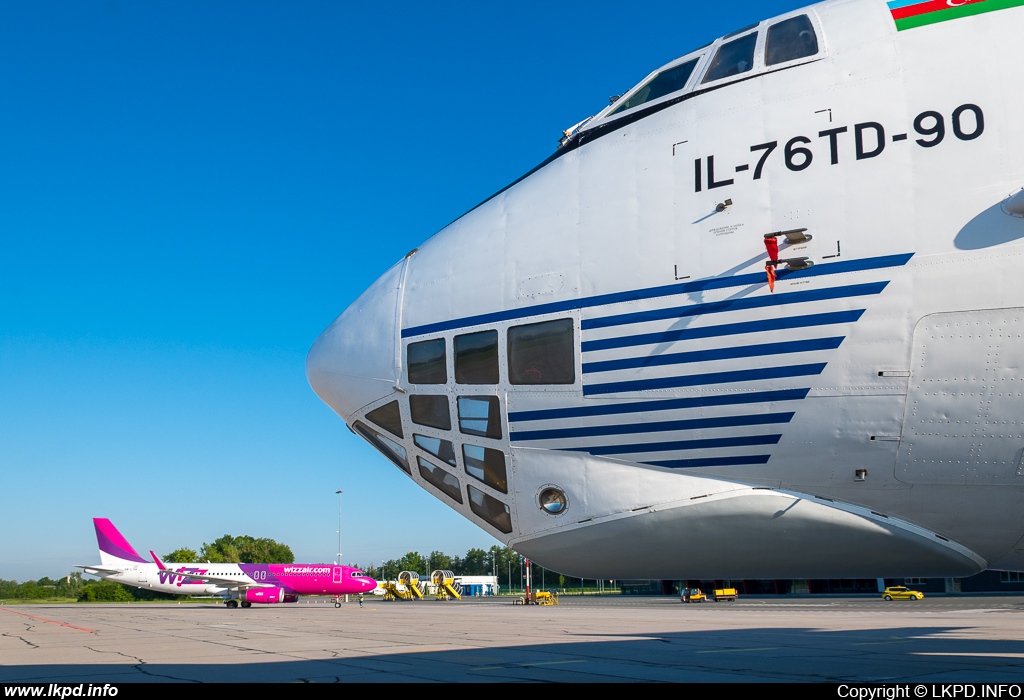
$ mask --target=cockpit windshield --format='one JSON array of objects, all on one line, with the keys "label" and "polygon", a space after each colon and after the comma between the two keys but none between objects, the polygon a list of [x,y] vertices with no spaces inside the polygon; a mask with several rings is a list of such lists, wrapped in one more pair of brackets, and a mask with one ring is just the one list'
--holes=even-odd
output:
[{"label": "cockpit windshield", "polygon": [[699,59],[695,59],[660,72],[642,86],[608,114],[615,114],[635,107],[683,89],[686,85],[697,64]]}]

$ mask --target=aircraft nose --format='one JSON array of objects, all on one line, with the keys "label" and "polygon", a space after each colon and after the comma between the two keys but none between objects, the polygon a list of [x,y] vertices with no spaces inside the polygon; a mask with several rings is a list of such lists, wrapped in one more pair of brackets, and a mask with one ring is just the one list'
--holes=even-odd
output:
[{"label": "aircraft nose", "polygon": [[355,411],[391,393],[398,383],[400,367],[398,330],[398,320],[403,263],[398,263],[374,283],[347,308],[316,340],[309,351],[306,362],[306,372],[309,383],[318,396],[347,421]]}]

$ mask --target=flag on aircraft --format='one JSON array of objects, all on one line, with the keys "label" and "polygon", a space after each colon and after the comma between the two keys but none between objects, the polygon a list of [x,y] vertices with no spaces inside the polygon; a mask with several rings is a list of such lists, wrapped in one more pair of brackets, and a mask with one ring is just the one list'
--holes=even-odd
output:
[{"label": "flag on aircraft", "polygon": [[899,31],[959,18],[1024,5],[1024,0],[893,0],[887,3]]},{"label": "flag on aircraft", "polygon": [[764,238],[765,247],[770,260],[774,261],[778,261],[778,240],[773,236]]},{"label": "flag on aircraft", "polygon": [[770,291],[774,292],[775,281],[776,277],[775,271],[775,267],[770,262],[766,264],[766,269],[768,284]]}]

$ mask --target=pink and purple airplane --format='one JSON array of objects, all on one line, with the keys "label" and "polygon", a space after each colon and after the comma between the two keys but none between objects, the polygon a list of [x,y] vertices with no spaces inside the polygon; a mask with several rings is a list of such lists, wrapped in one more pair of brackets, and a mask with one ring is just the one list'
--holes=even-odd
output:
[{"label": "pink and purple airplane", "polygon": [[329,564],[176,563],[165,565],[151,549],[152,562],[143,559],[107,518],[93,518],[101,561],[100,565],[77,565],[88,574],[127,585],[174,594],[221,597],[228,608],[250,607],[254,604],[296,603],[301,595],[334,595],[335,607],[340,607],[340,596],[369,592],[377,587],[377,582],[356,568]]}]

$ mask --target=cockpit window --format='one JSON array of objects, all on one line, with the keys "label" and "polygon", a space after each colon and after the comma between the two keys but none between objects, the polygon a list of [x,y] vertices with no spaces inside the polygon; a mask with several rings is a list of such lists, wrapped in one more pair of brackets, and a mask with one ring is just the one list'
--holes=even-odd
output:
[{"label": "cockpit window", "polygon": [[755,32],[721,45],[716,54],[702,82],[706,83],[747,72],[753,68],[755,48],[758,34]]},{"label": "cockpit window", "polygon": [[609,113],[610,115],[625,111],[683,89],[686,85],[699,59],[695,59],[660,72],[651,79]]},{"label": "cockpit window", "polygon": [[769,66],[815,55],[818,51],[818,43],[814,29],[808,15],[801,15],[783,21],[773,25],[769,28],[767,34],[765,64]]},{"label": "cockpit window", "polygon": [[498,332],[492,330],[458,336],[454,338],[455,358],[455,379],[458,384],[497,384],[499,380],[498,359]]},{"label": "cockpit window", "polygon": [[407,347],[407,359],[409,382],[413,384],[443,384],[447,382],[445,346],[444,338],[412,343]]}]

